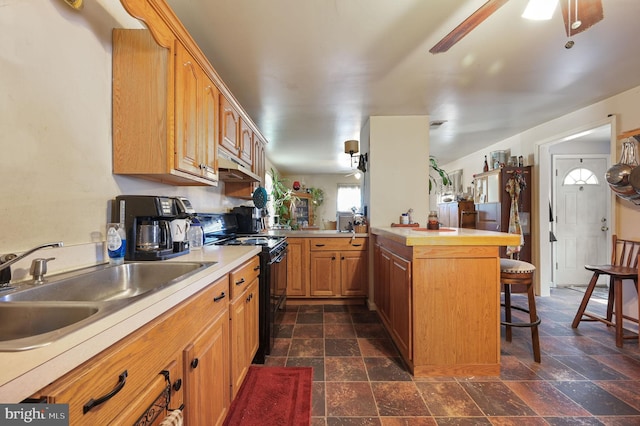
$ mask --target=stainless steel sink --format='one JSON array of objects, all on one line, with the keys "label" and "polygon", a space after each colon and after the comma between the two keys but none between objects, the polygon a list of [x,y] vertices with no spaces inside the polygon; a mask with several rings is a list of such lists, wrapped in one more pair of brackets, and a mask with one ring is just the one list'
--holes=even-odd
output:
[{"label": "stainless steel sink", "polygon": [[102,265],[48,277],[44,284],[34,285],[27,282],[5,292],[0,292],[0,351],[18,351],[46,345],[97,320],[157,291],[177,283],[214,264],[217,262],[135,262],[116,266]]},{"label": "stainless steel sink", "polygon": [[106,301],[136,297],[154,290],[158,290],[183,279],[213,264],[214,263],[180,262],[141,262],[130,263],[114,266],[106,266],[96,269],[78,271],[68,276],[49,277],[44,284],[36,285],[24,285],[9,293],[5,294],[0,293],[0,301]]},{"label": "stainless steel sink", "polygon": [[[63,305],[52,303],[43,302],[38,304],[10,303],[0,304],[0,348],[8,341],[17,341],[19,346],[33,347],[42,345],[41,336],[67,327],[82,322],[100,312],[100,306],[96,304],[81,304]],[[31,341],[26,339],[37,338]]]}]

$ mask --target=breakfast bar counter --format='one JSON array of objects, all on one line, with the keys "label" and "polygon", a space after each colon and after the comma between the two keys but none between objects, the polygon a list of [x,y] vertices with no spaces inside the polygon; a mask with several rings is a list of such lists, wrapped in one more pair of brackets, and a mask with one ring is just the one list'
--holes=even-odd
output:
[{"label": "breakfast bar counter", "polygon": [[372,227],[374,252],[374,301],[382,320],[414,376],[498,376],[500,372],[500,272],[499,247],[520,244],[520,235],[462,228],[444,228],[432,231],[421,228],[382,228]]}]

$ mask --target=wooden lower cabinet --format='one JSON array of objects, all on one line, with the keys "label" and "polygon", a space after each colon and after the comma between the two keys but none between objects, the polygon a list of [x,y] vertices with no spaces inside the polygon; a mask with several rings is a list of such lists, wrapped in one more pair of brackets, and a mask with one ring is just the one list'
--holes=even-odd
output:
[{"label": "wooden lower cabinet", "polygon": [[[229,409],[230,393],[229,358],[229,321],[227,312],[223,312],[211,321],[209,325],[186,347],[183,354],[184,368],[185,399],[189,402],[185,415],[186,425],[202,425],[206,424],[221,425]],[[206,392],[201,391],[206,388]]]},{"label": "wooden lower cabinet", "polygon": [[247,373],[249,367],[257,351],[259,343],[258,327],[259,315],[259,305],[258,280],[257,278],[248,285],[245,291],[234,297],[230,307],[231,339],[230,357],[231,363],[231,393],[232,399],[236,395]]},{"label": "wooden lower cabinet", "polygon": [[289,246],[287,266],[287,297],[292,299],[299,298],[360,298],[368,296],[368,237],[359,237],[355,239],[348,237],[299,238],[288,237]]},{"label": "wooden lower cabinet", "polygon": [[309,238],[288,238],[287,269],[287,297],[309,297]]},{"label": "wooden lower cabinet", "polygon": [[374,264],[376,269],[375,284],[376,293],[375,302],[383,322],[387,328],[403,357],[408,360],[413,359],[412,346],[412,294],[411,261],[393,253],[390,248],[382,247],[376,241]]},{"label": "wooden lower cabinet", "polygon": [[499,246],[451,246],[441,245],[407,246],[376,235],[374,246],[375,291],[381,293],[373,296],[384,324],[414,376],[457,376],[461,375],[494,376],[500,374],[500,333],[499,316],[500,300],[499,277]]},{"label": "wooden lower cabinet", "polygon": [[[221,425],[231,404],[233,360],[241,360],[242,369],[245,373],[258,347],[258,284],[259,260],[255,257],[235,271],[219,279],[181,304],[145,325],[36,393],[31,397],[51,403],[69,404],[69,425],[134,424],[170,385],[171,398],[169,408],[174,410],[184,404],[185,423],[191,425]],[[243,302],[242,317],[235,313],[236,305],[230,305],[230,277],[239,278],[234,272],[248,271],[254,278],[237,295],[237,299]],[[167,413],[163,410],[154,424],[158,424]],[[241,329],[233,325],[242,323]],[[169,383],[164,373],[168,372]]]},{"label": "wooden lower cabinet", "polygon": [[368,293],[368,262],[367,239],[361,238],[354,240],[350,238],[311,238],[310,243],[310,297],[365,297]]}]

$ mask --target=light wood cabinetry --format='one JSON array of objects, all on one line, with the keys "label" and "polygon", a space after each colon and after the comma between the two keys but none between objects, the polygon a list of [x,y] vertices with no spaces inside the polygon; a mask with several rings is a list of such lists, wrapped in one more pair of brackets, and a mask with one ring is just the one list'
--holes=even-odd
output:
[{"label": "light wood cabinetry", "polygon": [[224,95],[220,95],[220,139],[219,146],[234,156],[239,158],[240,156],[241,145],[240,130],[240,113]]},{"label": "light wood cabinetry", "polygon": [[309,238],[288,238],[287,269],[287,297],[309,297]]},{"label": "light wood cabinetry", "polygon": [[[113,35],[113,173],[129,175],[175,185],[216,185],[219,178],[217,158],[218,146],[264,179],[265,141],[257,127],[234,97],[165,0],[120,0],[128,13],[144,22],[147,30],[131,30],[115,29]],[[242,198],[248,198],[257,184],[247,183],[243,185]]]},{"label": "light wood cabinetry", "polygon": [[439,221],[443,227],[463,228],[475,228],[476,216],[475,206],[473,201],[457,201],[459,202],[438,203]]},{"label": "light wood cabinetry", "polygon": [[176,74],[175,109],[176,157],[178,169],[213,181],[217,180],[217,139],[219,91],[182,44],[176,43]]},{"label": "light wood cabinetry", "polygon": [[239,156],[242,161],[251,166],[252,171],[253,169],[253,132],[251,128],[247,122],[241,118],[240,121],[240,139]]},{"label": "light wood cabinetry", "polygon": [[258,348],[259,342],[258,328],[259,316],[259,294],[258,289],[259,259],[255,258],[254,260],[237,269],[230,274],[231,280],[231,303],[230,307],[231,341],[230,355],[231,365],[231,391],[232,399],[236,395],[239,389]]},{"label": "light wood cabinetry", "polygon": [[498,375],[500,371],[499,288],[499,268],[498,245],[422,245],[408,246],[376,234],[374,266],[376,273],[374,288],[381,293],[375,296],[376,306],[380,311],[383,322],[400,351],[401,355],[416,377],[425,376]]},{"label": "light wood cabinetry", "polygon": [[[228,293],[228,278],[226,276],[178,307],[146,325],[37,393],[36,398],[45,397],[49,403],[68,403],[71,424],[107,424],[113,421],[118,423],[124,415],[128,418],[141,416],[166,387],[167,383],[161,372],[169,367],[171,384],[181,379],[188,388],[189,382],[183,371],[183,350],[187,345],[186,336],[198,335],[207,323],[203,318],[211,318],[228,312],[228,298],[219,296]],[[171,408],[176,408],[185,403],[188,415],[198,407],[183,399],[183,386],[177,390],[171,386]],[[225,406],[226,411],[230,402],[227,398]],[[112,394],[110,398],[103,398]]]},{"label": "light wood cabinetry", "polygon": [[310,287],[309,296],[314,297],[360,297],[368,295],[368,255],[366,238],[310,238]]},{"label": "light wood cabinetry", "polygon": [[228,368],[230,355],[228,297],[223,297],[228,294],[228,276],[213,284],[220,286],[220,290],[213,292],[213,298],[217,311],[212,311],[209,317],[204,318],[205,327],[183,350],[185,398],[189,406],[185,411],[186,423],[193,425],[205,424],[218,425],[222,424],[230,406],[231,396],[230,377]]},{"label": "light wood cabinetry", "polygon": [[113,29],[113,172],[179,185],[215,185],[217,181],[217,167],[216,163],[217,141],[216,114],[218,90],[195,59],[180,42],[175,41],[167,48],[158,45],[148,30]]},{"label": "light wood cabinetry", "polygon": [[[403,247],[388,241],[386,243],[387,247],[382,246],[376,239],[374,263],[376,269],[375,282],[375,303],[383,322],[390,333],[400,352],[404,358],[409,360],[413,359],[412,346],[412,298],[412,283],[410,253]],[[396,254],[392,250],[401,253],[409,258],[409,260]]]},{"label": "light wood cabinetry", "polygon": [[[170,410],[184,405],[185,424],[222,424],[232,401],[232,379],[237,389],[239,374],[232,378],[232,371],[246,371],[257,350],[258,344],[258,288],[259,258],[255,257],[230,274],[222,277],[184,302],[142,327],[33,395],[33,399],[43,399],[49,403],[69,404],[70,425],[134,424],[168,389],[171,393]],[[230,306],[230,279],[234,279],[235,303]],[[158,418],[162,418],[167,412],[163,410]],[[245,282],[235,285],[244,278]]]}]

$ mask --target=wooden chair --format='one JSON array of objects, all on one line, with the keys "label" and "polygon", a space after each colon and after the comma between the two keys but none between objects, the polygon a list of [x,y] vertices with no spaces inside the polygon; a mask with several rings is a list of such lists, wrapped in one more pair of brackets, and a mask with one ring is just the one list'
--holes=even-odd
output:
[{"label": "wooden chair", "polygon": [[[527,262],[517,260],[500,258],[501,282],[504,293],[505,321],[501,321],[501,325],[506,326],[506,340],[510,342],[512,339],[512,332],[511,327],[531,327],[532,344],[535,362],[541,362],[541,357],[539,339],[538,326],[542,320],[537,316],[533,283],[533,275],[535,271],[535,266]],[[528,297],[528,308],[511,305],[511,293],[527,293]],[[511,312],[512,308],[524,312],[529,313],[530,322],[513,322]]]},{"label": "wooden chair", "polygon": [[[581,321],[599,321],[615,328],[616,342],[616,347],[623,347],[624,339],[638,338],[638,335],[623,335],[623,318],[637,323],[639,321],[623,314],[623,298],[622,281],[626,279],[633,280],[637,292],[638,289],[638,261],[640,254],[640,241],[620,239],[613,235],[613,245],[611,263],[606,265],[584,265],[587,270],[593,271],[593,275],[589,283],[577,313],[572,323],[572,328],[577,328]],[[609,275],[609,282],[608,299],[606,317],[602,317],[586,310],[588,304],[600,275]],[[615,321],[612,319],[615,312]]]}]

